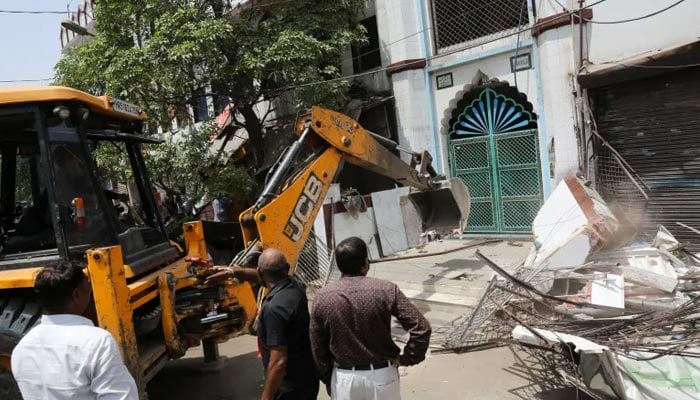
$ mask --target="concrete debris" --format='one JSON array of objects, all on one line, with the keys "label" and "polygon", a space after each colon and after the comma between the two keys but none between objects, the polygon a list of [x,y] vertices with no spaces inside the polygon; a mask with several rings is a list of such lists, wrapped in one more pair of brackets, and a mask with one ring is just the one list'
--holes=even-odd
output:
[{"label": "concrete debris", "polygon": [[508,273],[478,251],[476,253],[496,274],[475,310],[458,321],[444,351],[472,351],[512,343],[526,347],[556,379],[584,388],[586,392],[597,398],[650,399],[681,399],[700,398],[700,351],[695,350],[700,344],[700,263],[665,227],[660,226],[655,237],[641,242],[634,232],[627,233],[598,194],[571,174],[562,181],[538,213],[533,224],[534,244],[529,256],[515,273]]},{"label": "concrete debris", "polygon": [[571,350],[571,354],[575,353],[578,360],[577,368],[580,378],[589,390],[587,392],[595,396],[636,400],[658,400],[695,399],[700,398],[700,352],[694,357],[671,355],[659,357],[652,353],[641,351],[634,351],[628,356],[614,352],[609,348],[578,336],[548,330],[528,328],[518,324],[512,331],[512,338],[518,343],[529,346],[546,347],[562,346]]},{"label": "concrete debris", "polygon": [[602,249],[615,240],[615,236],[620,223],[597,193],[585,185],[583,181],[570,174],[559,184],[540,210],[533,222],[534,251],[526,262],[536,266],[542,266],[546,269],[558,269],[576,266],[583,264],[589,255]]},{"label": "concrete debris", "polygon": [[574,351],[578,353],[583,352],[595,352],[599,353],[609,349],[605,347],[580,337],[564,333],[541,329],[527,328],[521,325],[517,325],[512,331],[512,335],[513,339],[521,343],[539,346],[551,346],[563,343],[569,345],[574,345]]}]

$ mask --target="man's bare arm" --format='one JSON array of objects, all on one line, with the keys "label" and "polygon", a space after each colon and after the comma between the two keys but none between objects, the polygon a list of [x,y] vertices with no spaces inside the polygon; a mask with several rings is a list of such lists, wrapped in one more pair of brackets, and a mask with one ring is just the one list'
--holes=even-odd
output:
[{"label": "man's bare arm", "polygon": [[273,400],[284,378],[286,371],[288,350],[287,346],[273,346],[270,350],[270,356],[265,383],[262,395],[262,400]]}]

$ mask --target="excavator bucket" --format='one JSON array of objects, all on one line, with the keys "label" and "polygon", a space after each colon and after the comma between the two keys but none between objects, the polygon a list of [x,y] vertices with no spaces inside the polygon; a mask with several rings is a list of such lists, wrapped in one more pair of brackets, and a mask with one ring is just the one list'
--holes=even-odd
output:
[{"label": "excavator bucket", "polygon": [[468,188],[460,178],[451,178],[451,179],[440,181],[440,187],[434,190],[415,192],[408,195],[409,199],[416,209],[421,218],[423,225],[423,231],[435,231],[442,234],[450,233],[456,229],[463,230],[469,216],[470,208],[470,196]]}]

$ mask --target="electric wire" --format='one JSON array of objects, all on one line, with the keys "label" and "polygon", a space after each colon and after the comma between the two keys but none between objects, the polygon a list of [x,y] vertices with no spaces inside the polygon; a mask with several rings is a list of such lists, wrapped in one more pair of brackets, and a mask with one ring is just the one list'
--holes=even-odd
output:
[{"label": "electric wire", "polygon": [[611,25],[616,24],[620,24],[638,21],[658,15],[671,9],[677,6],[686,1],[687,0],[679,0],[674,3],[660,10],[638,17],[621,20],[611,21],[600,21],[587,19],[583,18],[585,22],[596,24],[607,24]]},{"label": "electric wire", "polygon": [[[287,91],[299,88],[352,79],[388,70],[387,66],[359,73],[340,77],[289,86],[268,91],[262,94],[268,94],[274,91]],[[461,48],[432,56],[425,59],[427,61],[447,56],[476,47],[491,43],[501,39],[518,35],[531,29],[531,27],[520,28],[516,31],[504,36],[498,37],[476,45],[464,48]],[[40,13],[64,14],[65,11],[58,12],[56,11],[35,11],[13,10],[0,10],[0,13],[6,12],[11,13],[21,13],[42,14]],[[416,35],[434,29],[429,27],[392,42],[384,46],[385,49]],[[569,11],[570,15],[584,9],[591,8],[608,0],[598,0],[598,1],[577,10]],[[14,80],[0,81],[0,83],[42,81],[48,79],[38,79],[34,80]],[[358,58],[379,50],[373,49],[369,51],[352,58],[353,61]],[[419,61],[409,62],[404,66],[409,66],[425,60],[417,60]]]},{"label": "electric wire", "polygon": [[62,11],[34,10],[6,10],[2,9],[1,11],[0,9],[0,14],[32,14],[36,15],[43,14],[65,14],[68,12],[64,10]]},{"label": "electric wire", "polygon": [[53,79],[55,77],[49,77],[51,78],[31,79],[22,79],[4,80],[0,80],[0,83],[11,83],[30,82],[34,82],[49,81]]}]

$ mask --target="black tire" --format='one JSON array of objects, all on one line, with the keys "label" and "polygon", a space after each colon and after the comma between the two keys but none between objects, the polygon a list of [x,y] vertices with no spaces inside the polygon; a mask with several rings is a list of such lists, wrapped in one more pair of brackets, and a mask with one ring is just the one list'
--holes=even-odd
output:
[{"label": "black tire", "polygon": [[[15,380],[10,371],[6,371],[0,366],[0,399],[7,400],[22,400],[20,392]],[[0,357],[5,357],[9,358],[14,348],[19,341],[21,336],[13,332],[4,330],[0,330]]]},{"label": "black tire", "polygon": [[[7,360],[21,338],[39,322],[41,311],[36,302],[20,297],[15,297],[11,298],[0,298],[0,322],[4,323],[0,331],[0,356]],[[22,400],[21,394],[14,378],[9,371],[0,366],[0,399],[5,400]]]},{"label": "black tire", "polygon": [[7,372],[0,372],[0,398],[4,400],[22,400],[22,397],[18,387],[11,373]]},{"label": "black tire", "polygon": [[160,305],[157,305],[150,311],[144,314],[134,315],[133,319],[135,332],[137,336],[144,336],[156,330],[159,326],[161,322],[162,309]]}]

